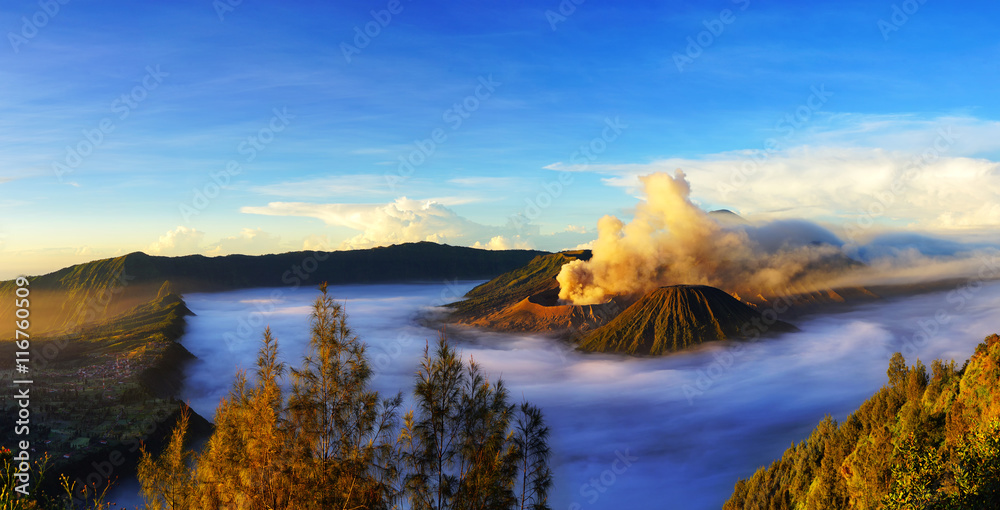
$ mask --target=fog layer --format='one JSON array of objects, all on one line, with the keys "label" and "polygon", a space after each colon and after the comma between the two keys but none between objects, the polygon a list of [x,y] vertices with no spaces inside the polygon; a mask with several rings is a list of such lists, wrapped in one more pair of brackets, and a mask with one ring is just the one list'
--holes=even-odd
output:
[{"label": "fog layer", "polygon": [[[472,356],[494,375],[502,375],[515,398],[523,397],[541,406],[552,429],[553,464],[557,475],[552,508],[608,509],[642,508],[718,509],[731,492],[734,481],[779,456],[792,441],[801,441],[826,413],[841,421],[884,382],[889,355],[900,349],[910,361],[952,357],[962,363],[987,334],[1000,330],[995,311],[1000,307],[1000,283],[991,283],[874,304],[832,315],[798,318],[801,331],[754,342],[715,344],[697,351],[661,358],[640,359],[576,353],[567,346],[545,337],[448,330],[465,356]],[[189,307],[198,315],[190,318],[183,344],[200,359],[189,367],[183,396],[197,412],[211,419],[218,401],[227,394],[237,368],[252,368],[264,325],[271,325],[285,362],[297,367],[308,341],[308,310],[318,291],[303,289],[262,289],[185,296]],[[414,321],[444,296],[472,288],[474,281],[458,285],[373,285],[330,288],[334,296],[346,303],[351,328],[370,346],[369,353],[378,372],[374,383],[381,392],[409,391],[424,344],[438,335]]]}]

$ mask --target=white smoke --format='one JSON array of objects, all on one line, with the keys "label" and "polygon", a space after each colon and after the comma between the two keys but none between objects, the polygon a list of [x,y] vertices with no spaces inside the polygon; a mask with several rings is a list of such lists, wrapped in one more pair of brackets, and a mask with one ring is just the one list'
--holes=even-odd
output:
[{"label": "white smoke", "polygon": [[[774,243],[775,231],[786,227],[779,225],[756,228],[717,220],[690,201],[690,186],[683,171],[677,170],[673,177],[662,172],[640,177],[645,200],[639,203],[633,220],[627,224],[612,215],[605,216],[598,221],[598,238],[593,245],[593,257],[587,261],[574,261],[564,265],[557,279],[560,284],[560,300],[577,304],[593,304],[603,302],[615,295],[643,293],[663,285],[680,284],[701,284],[715,286],[731,292],[767,295],[785,291],[791,284],[800,287],[812,283],[833,268],[826,267],[832,262],[846,260],[837,246],[823,243]],[[753,237],[756,232],[767,238],[767,250]]]}]

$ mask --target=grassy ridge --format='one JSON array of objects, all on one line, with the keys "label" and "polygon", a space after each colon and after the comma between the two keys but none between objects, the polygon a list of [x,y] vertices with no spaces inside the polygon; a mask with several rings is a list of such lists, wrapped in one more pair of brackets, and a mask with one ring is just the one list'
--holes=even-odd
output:
[{"label": "grassy ridge", "polygon": [[559,288],[555,279],[564,264],[573,260],[590,258],[590,250],[581,250],[539,255],[525,265],[502,274],[491,280],[476,287],[467,293],[464,300],[451,304],[455,318],[468,318],[480,316],[507,306],[513,305],[527,297],[544,291]]},{"label": "grassy ridge", "polygon": [[[184,330],[184,317],[190,313],[178,295],[167,293],[116,316],[96,321],[71,333],[48,337],[32,336],[30,374],[34,382],[31,388],[31,439],[36,459],[48,454],[51,471],[85,479],[94,471],[93,463],[104,464],[115,451],[115,476],[122,476],[137,463],[140,441],[155,448],[171,428],[183,404],[171,398],[179,388],[182,363],[193,356],[177,342]],[[16,403],[4,395],[2,402],[4,420],[13,420]],[[0,357],[13,360],[15,347],[13,342],[0,342]],[[2,430],[1,444],[14,444],[14,429]],[[204,419],[197,417],[193,421],[202,432],[210,426]]]}]

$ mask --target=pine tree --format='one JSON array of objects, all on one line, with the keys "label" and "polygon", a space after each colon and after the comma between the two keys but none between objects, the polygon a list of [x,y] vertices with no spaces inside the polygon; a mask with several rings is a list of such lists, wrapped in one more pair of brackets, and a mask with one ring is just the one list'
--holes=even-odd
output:
[{"label": "pine tree", "polygon": [[278,347],[268,327],[264,334],[264,345],[261,349],[257,362],[256,383],[249,394],[243,414],[244,418],[241,429],[246,447],[246,464],[242,468],[246,482],[244,489],[253,503],[250,508],[270,509],[282,508],[288,504],[289,495],[283,453],[287,437],[282,423],[283,397],[279,382],[284,372],[284,365],[278,361]]},{"label": "pine tree", "polygon": [[414,389],[415,411],[408,412],[400,438],[407,469],[405,488],[411,507],[420,510],[469,509],[547,509],[547,494],[552,481],[548,465],[548,431],[539,409],[526,403],[519,407],[510,403],[509,394],[501,378],[491,384],[474,359],[466,365],[442,333],[433,354],[427,345]]},{"label": "pine tree", "polygon": [[516,500],[513,490],[517,471],[517,452],[510,429],[514,409],[502,380],[491,385],[482,372],[479,365],[471,358],[465,373],[460,415],[461,423],[459,430],[459,483],[454,507],[465,509],[511,508]]},{"label": "pine tree", "polygon": [[141,491],[147,503],[147,510],[185,510],[192,507],[195,486],[192,471],[187,463],[192,453],[184,449],[184,441],[187,433],[190,411],[184,405],[167,446],[161,455],[155,461],[151,454],[143,448],[137,476],[141,486]]},{"label": "pine tree", "polygon": [[[365,346],[353,333],[347,324],[344,306],[333,301],[324,282],[320,287],[322,295],[316,300],[311,317],[312,323],[309,352],[299,370],[292,369],[293,382],[292,395],[289,401],[289,421],[294,461],[293,476],[301,490],[295,492],[304,499],[297,502],[299,508],[389,508],[397,496],[396,480],[398,476],[394,431],[401,395],[383,400],[369,385],[372,373],[365,351]],[[306,487],[324,487],[323,491],[309,491]]]},{"label": "pine tree", "polygon": [[461,400],[464,377],[462,362],[455,351],[450,347],[443,334],[439,338],[433,359],[429,353],[429,346],[426,347],[414,391],[417,409],[416,418],[413,412],[407,413],[402,438],[407,447],[405,454],[409,470],[405,482],[411,505],[414,510],[441,510],[452,507],[452,501],[458,489],[459,480],[453,470],[459,455],[459,430],[462,420]]},{"label": "pine tree", "polygon": [[413,510],[471,509],[545,509],[552,474],[548,466],[548,431],[539,409],[528,404],[512,405],[502,378],[492,384],[474,360],[466,365],[442,334],[432,356],[427,346],[414,389],[416,411],[407,412],[402,429],[396,434],[401,395],[382,400],[369,386],[372,375],[364,345],[348,328],[345,309],[327,294],[325,283],[313,308],[310,348],[300,369],[292,370],[293,388],[286,404],[281,385],[285,367],[278,359],[278,343],[266,328],[253,382],[240,370],[229,396],[220,403],[215,416],[215,430],[192,468],[188,466],[189,453],[182,448],[189,418],[185,410],[165,451],[156,459],[144,452],[139,476],[149,508],[174,510],[182,508],[252,510],[295,509],[395,509],[404,494]]},{"label": "pine tree", "polygon": [[278,347],[268,327],[264,332],[263,345],[258,356],[254,385],[248,384],[245,373],[239,371],[229,398],[221,403],[215,416],[216,428],[198,464],[199,491],[198,496],[201,508],[209,509],[224,508],[257,509],[280,508],[288,504],[290,490],[287,474],[288,466],[283,460],[287,440],[282,421],[283,403],[280,381],[285,366],[277,360]]},{"label": "pine tree", "polygon": [[550,450],[548,444],[549,428],[545,425],[542,413],[539,408],[524,401],[520,406],[515,425],[514,441],[519,455],[521,479],[520,484],[521,489],[518,506],[520,510],[548,510],[547,497],[552,484],[552,474],[548,464]]},{"label": "pine tree", "polygon": [[219,404],[214,417],[215,426],[214,431],[197,463],[197,475],[199,484],[198,497],[200,507],[206,510],[213,510],[223,508],[241,508],[244,500],[236,472],[237,467],[245,463],[246,447],[241,430],[244,428],[243,412],[247,389],[246,377],[244,371],[238,371],[230,395]]}]

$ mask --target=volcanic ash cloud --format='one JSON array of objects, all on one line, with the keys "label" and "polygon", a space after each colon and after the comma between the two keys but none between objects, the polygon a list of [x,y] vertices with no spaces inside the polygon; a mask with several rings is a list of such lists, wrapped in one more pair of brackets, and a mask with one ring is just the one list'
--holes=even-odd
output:
[{"label": "volcanic ash cloud", "polygon": [[718,287],[728,292],[771,295],[785,291],[791,284],[799,287],[808,282],[814,284],[819,274],[830,272],[829,262],[837,260],[842,269],[843,259],[839,248],[828,244],[786,243],[776,249],[766,250],[752,237],[759,229],[747,225],[733,226],[723,225],[691,202],[689,184],[683,171],[677,170],[673,177],[663,172],[639,177],[645,200],[639,203],[633,220],[627,224],[609,214],[598,221],[598,237],[593,246],[593,257],[587,261],[573,261],[563,266],[557,278],[560,285],[559,299],[577,305],[601,303],[616,295],[643,293],[661,286],[679,284],[702,284]]}]

